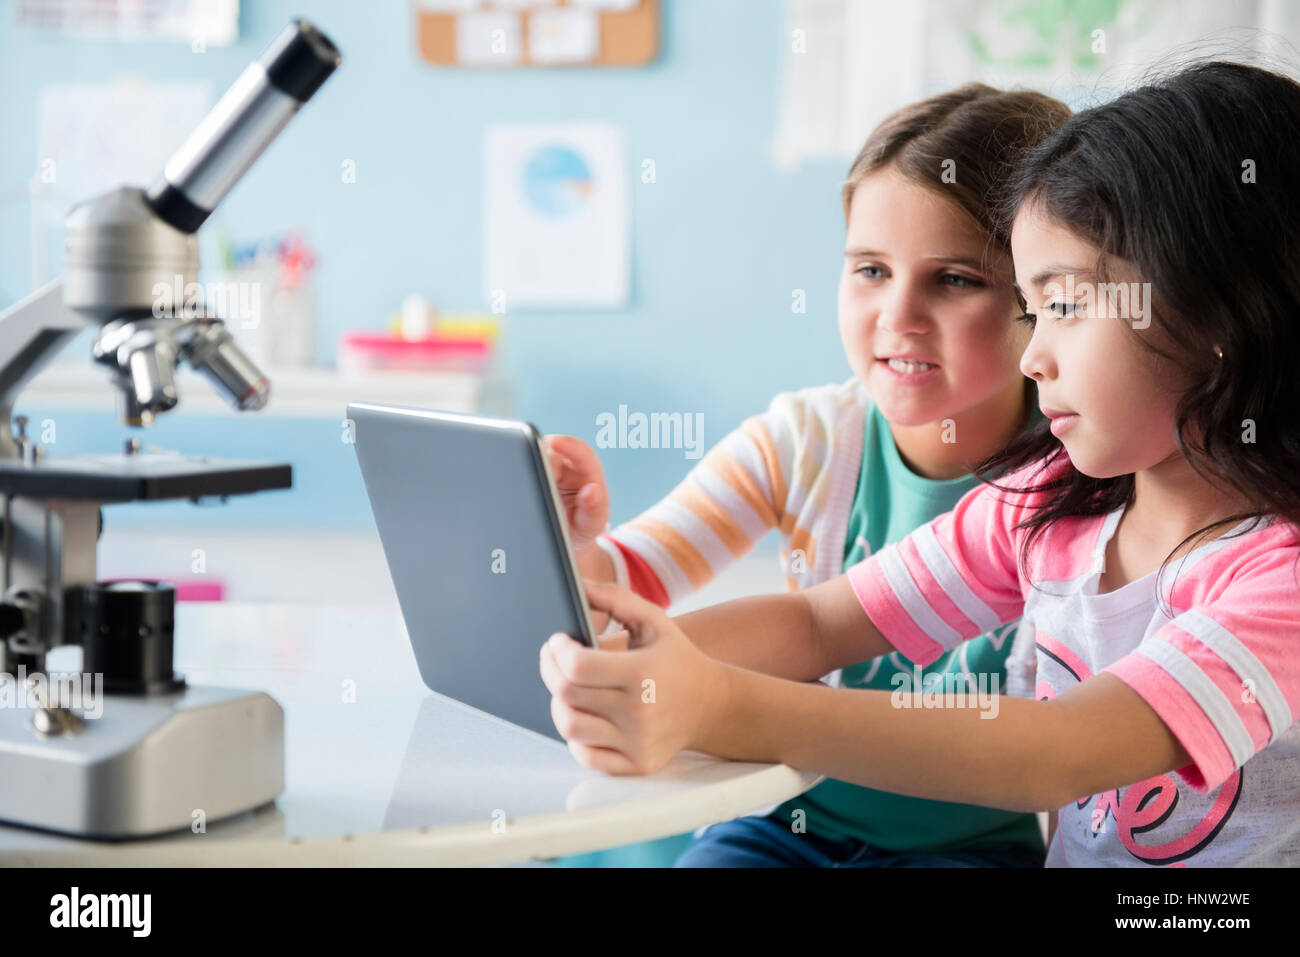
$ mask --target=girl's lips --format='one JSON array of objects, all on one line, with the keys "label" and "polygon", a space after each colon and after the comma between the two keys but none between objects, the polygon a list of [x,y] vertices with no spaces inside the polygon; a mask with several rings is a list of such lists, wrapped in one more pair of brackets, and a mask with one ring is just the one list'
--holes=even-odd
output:
[{"label": "girl's lips", "polygon": [[1059,437],[1076,423],[1079,417],[1077,413],[1052,417],[1051,422],[1050,429],[1055,436]]},{"label": "girl's lips", "polygon": [[888,359],[877,359],[876,363],[890,379],[901,384],[911,385],[925,383],[938,374],[940,367],[935,366],[923,372],[913,373],[900,372],[890,367]]}]

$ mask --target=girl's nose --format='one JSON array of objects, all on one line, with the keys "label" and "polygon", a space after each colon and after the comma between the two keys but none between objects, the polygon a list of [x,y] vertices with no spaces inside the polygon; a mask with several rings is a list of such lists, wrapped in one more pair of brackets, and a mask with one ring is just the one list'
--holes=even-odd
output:
[{"label": "girl's nose", "polygon": [[919,297],[900,282],[895,287],[888,299],[883,305],[878,317],[878,325],[896,334],[924,332],[928,327],[928,320]]},{"label": "girl's nose", "polygon": [[1034,334],[1022,355],[1019,365],[1022,374],[1038,382],[1042,381],[1055,374],[1054,365],[1046,351],[1041,346],[1038,336]]}]

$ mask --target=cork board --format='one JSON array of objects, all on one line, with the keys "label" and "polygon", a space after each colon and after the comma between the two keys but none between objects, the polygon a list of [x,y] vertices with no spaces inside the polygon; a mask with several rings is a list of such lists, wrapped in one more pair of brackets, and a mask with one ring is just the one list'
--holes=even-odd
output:
[{"label": "cork board", "polygon": [[[608,66],[638,66],[650,63],[659,55],[659,0],[626,0],[627,9],[597,9],[598,5],[572,0],[508,0],[470,0],[456,4],[414,0],[418,49],[421,58],[438,66],[477,68]],[[544,49],[537,38],[551,34],[546,27],[563,27],[565,39]],[[581,36],[594,19],[595,38]],[[452,11],[451,7],[472,7]]]}]

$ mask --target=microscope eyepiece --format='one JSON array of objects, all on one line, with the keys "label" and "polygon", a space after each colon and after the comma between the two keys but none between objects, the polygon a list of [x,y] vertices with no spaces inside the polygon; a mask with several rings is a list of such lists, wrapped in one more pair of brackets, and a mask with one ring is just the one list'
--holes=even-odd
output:
[{"label": "microscope eyepiece", "polygon": [[309,22],[300,19],[295,21],[276,38],[259,60],[272,84],[301,103],[305,103],[325,81],[341,62],[341,54],[331,41]]},{"label": "microscope eyepiece", "polygon": [[341,62],[340,52],[328,38],[306,20],[295,20],[273,41],[260,59],[249,65],[167,163],[162,174],[146,192],[146,203],[158,217],[185,234],[195,232],[244,173]]}]

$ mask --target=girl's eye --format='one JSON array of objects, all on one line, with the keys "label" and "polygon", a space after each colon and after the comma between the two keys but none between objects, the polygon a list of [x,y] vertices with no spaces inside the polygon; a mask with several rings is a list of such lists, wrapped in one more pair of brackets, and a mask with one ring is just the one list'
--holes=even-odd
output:
[{"label": "girl's eye", "polygon": [[1077,303],[1060,301],[1054,301],[1047,304],[1044,308],[1057,317],[1064,318],[1074,316],[1077,308]]},{"label": "girl's eye", "polygon": [[883,278],[883,268],[878,266],[870,265],[865,265],[855,270],[858,274],[863,274],[866,272],[874,271],[874,274],[864,276],[868,279],[876,279]]},{"label": "girl's eye", "polygon": [[1021,315],[1015,317],[1015,321],[1027,324],[1031,326],[1035,325],[1036,321],[1036,315],[1026,312]]},{"label": "girl's eye", "polygon": [[983,286],[982,282],[971,277],[955,273],[946,273],[941,276],[941,281],[956,288],[976,287]]}]

